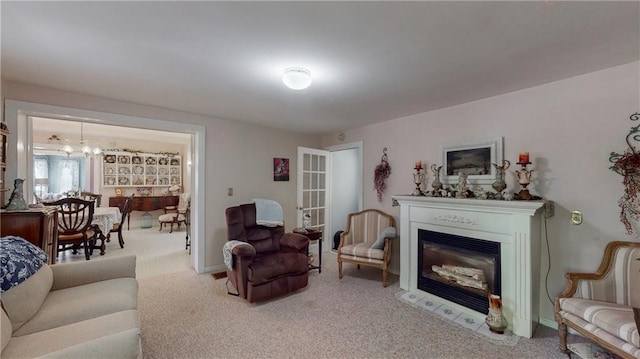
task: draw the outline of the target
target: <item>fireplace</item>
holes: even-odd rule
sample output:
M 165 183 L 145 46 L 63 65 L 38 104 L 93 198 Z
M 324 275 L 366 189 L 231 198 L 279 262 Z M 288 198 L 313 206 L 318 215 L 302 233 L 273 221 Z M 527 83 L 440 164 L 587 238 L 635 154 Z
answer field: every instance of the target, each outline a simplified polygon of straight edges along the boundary
M 417 288 L 424 291 L 487 315 L 489 306 L 488 298 L 489 294 L 501 295 L 500 247 L 500 243 L 454 235 L 445 233 L 418 229 L 418 265 Z
M 473 290 L 455 291 L 449 295 L 439 292 L 438 286 L 430 273 L 434 266 L 452 265 L 456 267 L 470 268 L 472 272 L 483 272 L 487 285 L 486 290 L 501 295 L 504 315 L 510 330 L 517 335 L 530 338 L 537 325 L 540 302 L 540 232 L 542 214 L 545 207 L 545 201 L 509 201 L 445 198 L 418 196 L 393 196 L 400 205 L 400 288 L 443 303 L 452 308 L 475 316 L 484 316 L 489 306 L 487 302 L 468 304 L 486 296 L 484 291 L 472 294 Z M 429 252 L 436 247 L 439 252 L 431 258 L 424 255 L 425 244 Z M 457 298 L 462 296 L 472 298 L 461 305 Z M 438 263 L 438 258 L 446 258 L 454 263 Z M 470 263 L 458 259 L 462 257 L 474 258 Z M 489 263 L 493 270 L 482 267 L 481 262 Z M 419 239 L 427 233 L 427 245 Z M 476 245 L 493 249 L 478 251 Z M 447 291 L 456 286 L 448 284 Z M 438 233 L 434 240 L 430 234 Z M 425 272 L 425 278 L 417 280 Z M 457 243 L 460 238 L 464 244 Z

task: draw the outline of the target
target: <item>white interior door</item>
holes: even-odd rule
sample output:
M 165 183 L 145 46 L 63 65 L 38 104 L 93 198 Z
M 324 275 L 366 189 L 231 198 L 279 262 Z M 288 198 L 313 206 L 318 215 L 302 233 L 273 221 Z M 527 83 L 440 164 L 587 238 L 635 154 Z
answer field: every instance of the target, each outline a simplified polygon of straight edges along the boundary
M 297 227 L 303 227 L 303 214 L 310 214 L 311 218 L 311 226 L 319 230 L 323 231 L 322 245 L 323 251 L 330 249 L 327 242 L 330 218 L 329 214 L 330 202 L 330 153 L 324 150 L 301 147 L 298 147 L 297 184 Z

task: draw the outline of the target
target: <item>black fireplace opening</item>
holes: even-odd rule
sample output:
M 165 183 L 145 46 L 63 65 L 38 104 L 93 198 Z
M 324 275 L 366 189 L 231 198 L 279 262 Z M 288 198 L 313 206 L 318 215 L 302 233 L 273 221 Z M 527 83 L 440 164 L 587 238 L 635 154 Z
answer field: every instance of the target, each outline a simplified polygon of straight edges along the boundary
M 432 294 L 482 313 L 488 314 L 489 303 L 488 298 L 489 294 L 501 295 L 500 243 L 427 230 L 418 229 L 418 289 Z

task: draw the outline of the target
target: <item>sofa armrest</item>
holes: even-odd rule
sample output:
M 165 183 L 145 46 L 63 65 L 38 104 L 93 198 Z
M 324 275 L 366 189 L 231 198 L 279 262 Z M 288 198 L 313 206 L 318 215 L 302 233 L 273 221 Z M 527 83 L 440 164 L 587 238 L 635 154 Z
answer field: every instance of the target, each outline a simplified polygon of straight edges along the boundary
M 136 272 L 136 256 L 128 256 L 77 262 L 51 265 L 53 273 L 53 283 L 52 290 L 62 289 L 111 279 L 127 277 L 135 278 Z
M 289 249 L 293 249 L 296 252 L 306 252 L 309 245 L 309 239 L 305 236 L 301 234 L 293 233 L 285 233 L 280 240 L 280 245 Z

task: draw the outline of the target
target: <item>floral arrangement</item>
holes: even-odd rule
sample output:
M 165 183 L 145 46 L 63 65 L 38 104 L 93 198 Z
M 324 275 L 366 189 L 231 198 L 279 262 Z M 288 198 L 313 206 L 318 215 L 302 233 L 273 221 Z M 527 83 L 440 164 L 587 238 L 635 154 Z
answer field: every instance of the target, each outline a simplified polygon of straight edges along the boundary
M 391 172 L 391 168 L 388 162 L 387 151 L 386 146 L 383 151 L 383 155 L 381 161 L 381 163 L 376 166 L 374 173 L 374 188 L 377 193 L 378 202 L 382 202 L 382 198 L 386 190 L 386 185 L 385 180 L 390 176 Z
M 608 160 L 614 164 L 609 168 L 623 177 L 624 192 L 619 201 L 620 213 L 620 219 L 629 235 L 633 234 L 633 229 L 631 224 L 631 220 L 637 221 L 640 220 L 640 155 L 630 141 L 640 142 L 640 125 L 631 128 L 625 140 L 629 148 L 625 152 L 621 154 L 612 151 Z M 640 113 L 636 113 L 630 116 L 630 120 L 635 121 L 640 120 Z

